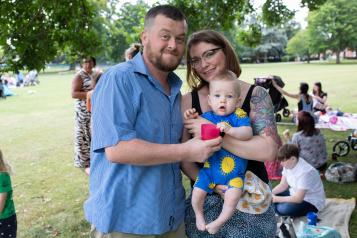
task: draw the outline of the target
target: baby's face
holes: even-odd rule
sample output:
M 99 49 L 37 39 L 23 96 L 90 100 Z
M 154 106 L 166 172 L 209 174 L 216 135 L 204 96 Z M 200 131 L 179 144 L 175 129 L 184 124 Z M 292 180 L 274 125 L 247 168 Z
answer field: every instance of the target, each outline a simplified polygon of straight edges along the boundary
M 210 82 L 210 91 L 209 98 L 208 102 L 212 109 L 215 114 L 223 116 L 226 115 L 233 113 L 236 109 L 240 100 L 236 88 L 234 81 L 215 80 L 215 81 Z

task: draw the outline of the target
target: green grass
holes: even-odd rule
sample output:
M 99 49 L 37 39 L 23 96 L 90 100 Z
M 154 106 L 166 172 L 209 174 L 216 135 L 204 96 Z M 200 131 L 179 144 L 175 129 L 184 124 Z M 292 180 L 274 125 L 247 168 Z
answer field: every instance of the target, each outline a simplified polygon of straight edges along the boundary
M 0 100 L 0 147 L 6 159 L 10 161 L 14 170 L 12 177 L 14 189 L 14 197 L 18 218 L 18 237 L 34 238 L 43 237 L 87 237 L 90 227 L 83 217 L 83 203 L 88 195 L 88 179 L 82 171 L 73 167 L 73 125 L 74 113 L 73 100 L 70 96 L 71 81 L 75 73 L 67 71 L 56 72 L 56 69 L 52 68 L 48 72 L 40 74 L 41 84 L 37 86 L 13 89 L 17 96 L 9 97 L 5 100 Z M 321 81 L 324 88 L 329 94 L 328 101 L 333 107 L 337 107 L 350 112 L 357 112 L 357 91 L 354 91 L 357 78 L 357 69 L 355 62 L 338 65 L 322 63 L 304 64 L 265 64 L 243 65 L 242 80 L 252 83 L 255 76 L 272 74 L 281 76 L 284 80 L 288 91 L 296 92 L 300 81 L 305 81 L 311 84 L 316 81 Z M 357 183 L 345 184 L 336 184 L 324 182 L 327 196 L 346 198 L 357 197 Z M 336 132 L 324 129 L 324 133 L 328 140 L 328 150 L 330 155 L 335 141 L 346 138 L 349 132 Z M 351 237 L 357 237 L 357 214 L 355 210 L 350 223 L 350 231 Z M 357 151 L 352 151 L 347 158 L 339 159 L 343 161 L 357 162 Z M 280 133 L 288 127 L 292 132 L 296 129 L 291 126 L 279 126 Z M 183 79 L 186 73 L 182 69 L 177 71 Z M 289 100 L 291 108 L 295 107 L 296 101 Z M 187 92 L 187 86 L 182 90 Z M 187 179 L 185 183 L 187 187 Z

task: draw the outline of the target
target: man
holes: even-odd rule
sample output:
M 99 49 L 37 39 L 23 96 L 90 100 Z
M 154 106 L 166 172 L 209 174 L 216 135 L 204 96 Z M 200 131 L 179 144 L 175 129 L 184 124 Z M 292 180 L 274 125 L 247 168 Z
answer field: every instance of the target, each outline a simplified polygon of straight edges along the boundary
M 221 138 L 205 141 L 195 138 L 179 145 L 183 126 L 180 105 L 181 97 L 180 93 L 181 81 L 172 71 L 176 69 L 183 55 L 184 51 L 187 28 L 185 17 L 177 8 L 166 5 L 151 8 L 145 17 L 144 32 L 140 35 L 143 46 L 143 53 L 135 56 L 133 60 L 114 66 L 103 75 L 96 88 L 92 98 L 92 127 L 93 133 L 92 144 L 90 184 L 90 191 L 88 200 L 84 204 L 85 216 L 92 225 L 92 237 L 143 237 L 181 238 L 185 236 L 183 223 L 184 213 L 184 191 L 181 180 L 179 161 L 191 161 L 202 162 L 221 147 Z

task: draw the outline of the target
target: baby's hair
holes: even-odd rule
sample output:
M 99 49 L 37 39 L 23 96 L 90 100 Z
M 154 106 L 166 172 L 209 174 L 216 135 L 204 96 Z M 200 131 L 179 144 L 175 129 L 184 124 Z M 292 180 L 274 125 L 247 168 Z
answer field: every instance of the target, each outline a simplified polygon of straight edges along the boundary
M 237 79 L 237 77 L 232 71 L 228 70 L 224 70 L 224 71 L 217 75 L 214 81 L 221 81 L 219 80 L 226 81 L 232 81 L 234 85 L 234 90 L 237 94 L 239 97 L 241 92 L 239 83 Z
M 0 149 L 0 172 L 5 172 L 10 173 L 12 172 L 11 169 L 10 165 L 4 160 L 2 151 Z
M 285 144 L 279 149 L 277 156 L 278 161 L 284 161 L 289 159 L 293 156 L 297 158 L 298 160 L 299 156 L 299 149 L 297 145 L 289 143 Z

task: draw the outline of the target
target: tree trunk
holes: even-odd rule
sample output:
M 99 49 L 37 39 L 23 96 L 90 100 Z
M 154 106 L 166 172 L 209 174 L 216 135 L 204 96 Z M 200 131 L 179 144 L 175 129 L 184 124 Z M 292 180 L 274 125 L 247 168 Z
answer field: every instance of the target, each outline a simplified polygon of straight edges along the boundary
M 307 63 L 310 63 L 310 55 L 308 50 L 307 53 Z
M 336 64 L 340 64 L 340 51 L 339 49 L 336 53 Z

